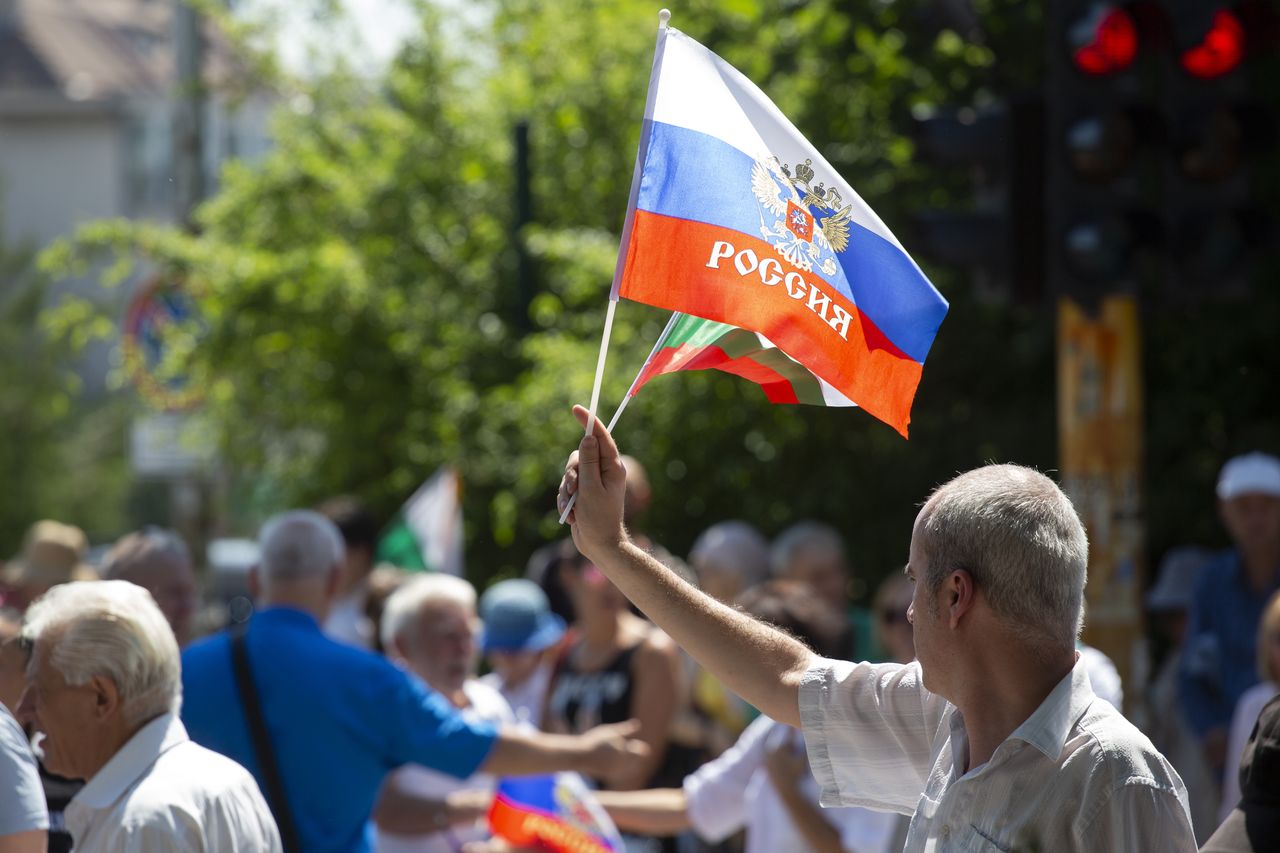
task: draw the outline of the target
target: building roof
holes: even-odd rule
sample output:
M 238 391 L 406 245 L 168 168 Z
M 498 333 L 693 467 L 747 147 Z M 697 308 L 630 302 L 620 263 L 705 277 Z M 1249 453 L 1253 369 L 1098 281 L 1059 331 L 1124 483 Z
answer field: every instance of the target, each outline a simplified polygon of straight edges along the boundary
M 115 102 L 131 98 L 161 96 L 173 90 L 175 79 L 172 27 L 173 5 L 172 0 L 0 0 L 0 97 L 30 99 L 41 96 L 76 102 Z M 228 68 L 226 53 L 206 28 L 206 44 L 213 43 L 214 49 L 206 51 L 205 76 L 219 77 Z

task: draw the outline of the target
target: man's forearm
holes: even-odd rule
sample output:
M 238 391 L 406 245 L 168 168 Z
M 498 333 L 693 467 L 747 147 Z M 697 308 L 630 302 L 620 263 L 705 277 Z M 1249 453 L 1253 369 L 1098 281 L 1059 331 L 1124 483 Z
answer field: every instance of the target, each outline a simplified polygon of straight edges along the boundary
M 811 850 L 821 853 L 843 853 L 842 840 L 839 832 L 823 815 L 820 807 L 808 800 L 800 791 L 797 783 L 784 787 L 774 786 L 777 793 L 794 825 Z
M 663 836 L 675 835 L 689 828 L 690 824 L 687 812 L 687 798 L 682 788 L 630 791 L 598 791 L 593 794 L 621 831 Z
M 493 775 L 537 775 L 562 771 L 588 772 L 588 748 L 581 738 L 571 735 L 561 735 L 504 728 L 497 739 L 491 752 L 481 768 L 483 772 Z
M 814 659 L 814 654 L 799 641 L 717 601 L 693 587 L 660 562 L 629 541 L 588 555 L 628 598 L 701 665 L 735 693 L 778 722 L 799 727 L 798 691 L 800 679 Z

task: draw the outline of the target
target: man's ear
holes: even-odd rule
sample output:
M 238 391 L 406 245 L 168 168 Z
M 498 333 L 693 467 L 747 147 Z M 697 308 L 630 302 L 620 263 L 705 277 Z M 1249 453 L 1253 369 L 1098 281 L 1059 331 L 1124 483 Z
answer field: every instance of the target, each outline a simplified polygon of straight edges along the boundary
M 956 569 L 949 575 L 943 588 L 945 598 L 942 602 L 946 608 L 948 620 L 952 629 L 958 628 L 962 619 L 972 612 L 977 600 L 977 590 L 972 574 L 966 569 Z
M 338 591 L 341 586 L 344 572 L 342 564 L 338 563 L 332 567 L 326 577 L 325 588 L 325 595 L 326 599 L 332 601 L 337 595 Z
M 257 601 L 261 598 L 262 590 L 261 578 L 258 565 L 254 564 L 249 568 L 247 576 L 247 584 L 251 599 Z
M 94 676 L 89 683 L 94 699 L 94 717 L 100 720 L 107 719 L 119 711 L 123 704 L 118 687 L 112 679 L 102 676 Z

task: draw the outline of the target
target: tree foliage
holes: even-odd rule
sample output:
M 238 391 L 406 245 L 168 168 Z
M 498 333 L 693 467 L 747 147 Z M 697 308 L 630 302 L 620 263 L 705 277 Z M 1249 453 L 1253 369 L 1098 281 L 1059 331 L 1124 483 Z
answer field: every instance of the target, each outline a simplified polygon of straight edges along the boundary
M 470 564 L 477 580 L 518 570 L 534 546 L 557 534 L 551 499 L 563 461 L 579 435 L 568 406 L 587 397 L 629 187 L 655 32 L 656 6 L 638 2 L 509 0 L 490 4 L 469 28 L 424 5 L 421 29 L 384 76 L 373 82 L 334 70 L 282 109 L 275 123 L 276 148 L 260 162 L 229 165 L 218 194 L 200 209 L 198 234 L 125 222 L 96 223 L 47 256 L 50 269 L 66 269 L 100 249 L 145 258 L 197 294 L 206 331 L 174 346 L 176 365 L 206 389 L 206 407 L 239 474 L 290 504 L 308 504 L 335 492 L 354 492 L 388 514 L 441 463 L 457 463 L 464 477 Z M 934 484 L 985 460 L 1014 460 L 1050 469 L 1055 462 L 1051 318 L 1047 311 L 995 306 L 975 298 L 962 276 L 932 268 L 933 278 L 953 304 L 923 376 L 909 443 L 862 412 L 769 406 L 755 386 L 711 372 L 662 378 L 645 389 L 620 424 L 619 441 L 651 468 L 656 498 L 646 526 L 679 553 L 706 524 L 730 517 L 748 518 L 769 534 L 802 517 L 825 518 L 847 533 L 861 570 L 873 580 L 903 561 L 915 507 Z M 976 104 L 1036 85 L 1041 71 L 1040 3 L 983 0 L 968 28 L 939 19 L 935 2 L 694 0 L 672 21 L 755 79 L 893 228 L 915 210 L 966 204 L 966 177 L 913 162 L 909 130 L 912 110 Z M 625 303 L 619 309 L 603 397 L 605 415 L 620 398 L 666 319 L 656 311 Z M 529 121 L 536 225 L 514 232 L 511 128 Z M 514 283 L 516 247 L 530 253 L 537 271 L 537 294 L 523 306 Z

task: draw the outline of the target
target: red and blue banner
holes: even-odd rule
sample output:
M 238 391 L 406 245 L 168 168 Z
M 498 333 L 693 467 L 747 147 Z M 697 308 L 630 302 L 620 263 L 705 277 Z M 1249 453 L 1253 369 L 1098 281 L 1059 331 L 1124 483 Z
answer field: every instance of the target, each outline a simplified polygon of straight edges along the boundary
M 491 832 L 516 846 L 566 853 L 622 853 L 624 846 L 615 826 L 593 796 L 581 777 L 573 773 L 558 773 L 553 775 L 504 779 L 497 787 L 488 816 Z
M 949 305 L 877 216 L 755 85 L 713 53 L 677 30 L 665 29 L 659 39 L 637 167 L 641 172 L 613 294 L 756 332 L 844 396 L 906 435 L 912 402 L 928 352 Z

